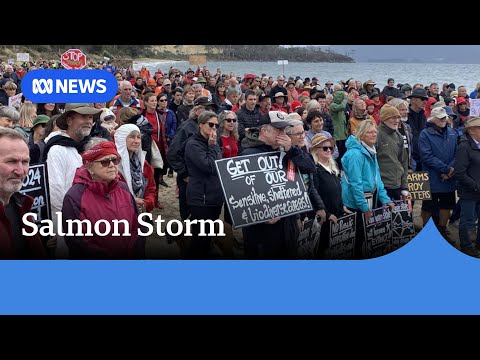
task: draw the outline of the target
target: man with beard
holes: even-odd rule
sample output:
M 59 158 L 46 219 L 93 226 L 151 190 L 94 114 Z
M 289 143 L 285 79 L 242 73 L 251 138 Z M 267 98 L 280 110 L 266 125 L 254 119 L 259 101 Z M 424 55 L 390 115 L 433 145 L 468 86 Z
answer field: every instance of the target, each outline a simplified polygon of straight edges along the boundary
M 30 212 L 33 202 L 33 198 L 19 193 L 29 168 L 29 149 L 23 138 L 22 134 L 15 130 L 7 128 L 0 128 L 0 238 L 0 259 L 40 259 L 47 258 L 46 251 L 38 235 L 32 236 L 23 236 L 22 231 L 24 224 L 22 221 L 24 214 Z
M 93 116 L 103 110 L 91 107 L 86 104 L 71 103 L 65 105 L 65 112 L 56 120 L 56 126 L 62 130 L 53 132 L 45 139 L 44 159 L 46 159 L 48 172 L 51 209 L 52 217 L 56 219 L 56 212 L 61 212 L 65 195 L 72 185 L 76 169 L 82 165 L 81 153 L 83 152 L 85 145 L 90 138 L 90 134 L 93 124 Z M 62 238 L 57 237 L 57 245 L 56 258 L 68 258 L 68 250 Z M 54 226 L 58 222 L 54 220 Z

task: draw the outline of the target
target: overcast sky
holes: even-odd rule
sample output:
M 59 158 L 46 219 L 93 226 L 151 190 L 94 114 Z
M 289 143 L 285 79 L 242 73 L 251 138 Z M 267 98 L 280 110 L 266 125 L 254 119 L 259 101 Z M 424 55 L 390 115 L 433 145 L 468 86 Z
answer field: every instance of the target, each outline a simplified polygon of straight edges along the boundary
M 321 45 L 332 49 L 332 50 L 341 54 L 348 54 L 354 58 L 356 62 L 374 62 L 378 60 L 398 59 L 402 62 L 427 62 L 444 63 L 475 64 L 480 63 L 480 45 Z

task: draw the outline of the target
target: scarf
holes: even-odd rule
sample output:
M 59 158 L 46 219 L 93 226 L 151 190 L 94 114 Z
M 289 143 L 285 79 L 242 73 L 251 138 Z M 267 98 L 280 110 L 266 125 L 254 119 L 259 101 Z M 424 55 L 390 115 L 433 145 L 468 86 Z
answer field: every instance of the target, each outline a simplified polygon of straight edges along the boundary
M 372 157 L 375 156 L 377 152 L 376 153 L 375 145 L 374 145 L 371 147 L 368 145 L 362 140 L 361 143 L 366 149 L 370 154 Z
M 136 197 L 143 198 L 145 190 L 145 183 L 143 174 L 142 174 L 140 161 L 137 155 L 134 153 L 130 159 L 130 171 L 131 177 L 132 189 Z
M 44 150 L 42 162 L 46 162 L 48 153 L 52 146 L 57 145 L 68 147 L 72 147 L 76 148 L 80 155 L 84 152 L 84 147 L 92 137 L 87 136 L 79 142 L 77 142 L 71 138 L 61 135 L 55 135 L 50 139 L 46 145 Z

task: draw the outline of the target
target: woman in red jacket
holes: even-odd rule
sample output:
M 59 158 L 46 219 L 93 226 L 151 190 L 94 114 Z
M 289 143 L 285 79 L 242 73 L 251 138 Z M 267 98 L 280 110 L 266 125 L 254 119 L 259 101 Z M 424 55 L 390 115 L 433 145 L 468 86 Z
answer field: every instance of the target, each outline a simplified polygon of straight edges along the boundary
M 64 237 L 69 250 L 69 259 L 135 259 L 144 258 L 145 252 L 145 238 L 139 236 L 138 210 L 135 200 L 126 184 L 121 180 L 118 171 L 118 165 L 121 159 L 113 142 L 104 140 L 91 147 L 92 141 L 87 146 L 87 150 L 82 154 L 83 165 L 77 169 L 72 187 L 68 190 L 64 198 L 62 212 L 65 230 L 73 222 L 67 220 L 80 220 L 82 225 L 73 225 L 71 232 Z
M 154 171 L 151 165 L 145 160 L 146 152 L 142 151 L 140 130 L 136 125 L 130 124 L 126 124 L 121 126 L 116 130 L 114 138 L 115 144 L 122 159 L 119 165 L 118 170 L 123 176 L 131 194 L 134 196 L 136 204 L 140 212 L 151 212 L 155 206 L 156 198 L 156 186 L 154 178 Z

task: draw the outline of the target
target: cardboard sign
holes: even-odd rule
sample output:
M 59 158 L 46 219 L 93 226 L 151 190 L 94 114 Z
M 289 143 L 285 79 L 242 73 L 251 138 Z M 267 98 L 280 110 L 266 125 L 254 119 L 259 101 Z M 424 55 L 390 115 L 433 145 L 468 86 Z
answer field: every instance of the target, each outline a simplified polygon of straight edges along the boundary
M 206 65 L 207 63 L 207 58 L 205 54 L 196 54 L 194 55 L 189 55 L 189 65 Z
M 425 170 L 421 172 L 414 172 L 407 175 L 408 186 L 408 190 L 410 193 L 413 200 L 431 200 L 431 195 L 429 179 L 429 174 Z
M 329 246 L 324 259 L 336 260 L 341 259 L 353 259 L 354 255 L 356 231 L 356 213 L 354 213 L 338 218 L 336 224 L 332 222 L 330 223 Z
M 287 159 L 280 163 L 280 152 L 263 153 L 216 160 L 216 166 L 226 201 L 235 227 L 241 227 L 258 223 L 262 223 L 276 217 L 285 217 L 295 214 L 313 210 L 302 176 L 296 168 L 294 180 L 287 179 Z
M 403 246 L 411 240 L 415 235 L 415 228 L 413 220 L 413 213 L 409 211 L 408 204 L 406 204 L 402 201 L 395 201 L 395 206 L 392 212 L 392 237 L 393 251 Z
M 23 93 L 20 93 L 13 96 L 9 97 L 8 102 L 8 106 L 13 106 L 15 104 L 20 104 L 22 100 Z
M 301 231 L 297 240 L 297 259 L 304 259 L 308 260 L 315 259 L 320 238 L 321 229 L 322 227 L 320 223 L 314 218 L 303 223 L 303 230 Z
M 473 116 L 480 117 L 480 99 L 470 99 L 470 116 Z
M 392 213 L 389 207 L 383 207 L 372 210 L 373 214 L 367 223 L 364 214 L 362 215 L 363 219 L 365 235 L 365 241 L 363 245 L 363 258 L 376 258 L 387 254 L 393 251 L 392 236 Z
M 51 215 L 49 194 L 48 179 L 47 167 L 46 163 L 41 163 L 39 164 L 31 165 L 25 179 L 19 192 L 25 195 L 29 195 L 34 199 L 31 211 L 38 213 L 37 222 L 48 219 L 51 220 Z
M 16 53 L 16 57 L 18 62 L 29 62 L 30 60 L 29 53 Z

